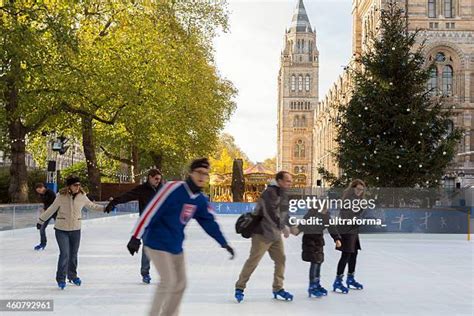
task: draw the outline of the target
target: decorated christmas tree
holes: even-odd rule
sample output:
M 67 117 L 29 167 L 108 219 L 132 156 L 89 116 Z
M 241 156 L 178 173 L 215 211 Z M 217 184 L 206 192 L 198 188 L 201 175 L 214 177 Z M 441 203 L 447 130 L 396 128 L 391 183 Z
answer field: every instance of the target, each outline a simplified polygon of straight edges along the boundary
M 426 64 L 422 53 L 423 43 L 416 45 L 416 41 L 419 31 L 408 31 L 405 13 L 394 1 L 388 3 L 380 13 L 381 17 L 379 27 L 374 34 L 369 34 L 367 50 L 355 59 L 354 66 L 349 69 L 353 82 L 353 90 L 349 103 L 338 105 L 337 134 L 338 151 L 333 154 L 343 174 L 338 178 L 323 168 L 319 168 L 325 179 L 334 185 L 343 185 L 352 179 L 361 178 L 370 186 L 383 187 L 436 187 L 456 152 L 456 146 L 461 137 L 462 130 L 450 128 L 450 117 L 452 113 L 452 105 L 448 107 L 444 96 L 438 96 L 428 89 L 427 83 L 430 76 L 431 66 Z

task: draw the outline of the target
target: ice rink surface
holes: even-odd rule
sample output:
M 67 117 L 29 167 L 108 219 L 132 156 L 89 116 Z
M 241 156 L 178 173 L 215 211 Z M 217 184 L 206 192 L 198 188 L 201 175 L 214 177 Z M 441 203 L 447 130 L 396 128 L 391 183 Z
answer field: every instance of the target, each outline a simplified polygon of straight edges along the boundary
M 363 291 L 352 290 L 346 295 L 330 291 L 328 297 L 308 299 L 306 291 L 309 265 L 301 260 L 301 236 L 288 238 L 285 245 L 287 258 L 285 288 L 296 296 L 293 302 L 274 301 L 271 295 L 273 264 L 267 254 L 253 275 L 245 292 L 245 301 L 239 304 L 233 299 L 234 284 L 249 252 L 250 242 L 234 233 L 234 224 L 237 216 L 221 215 L 218 220 L 227 238 L 236 251 L 236 258 L 231 261 L 228 254 L 193 221 L 186 228 L 185 254 L 187 263 L 188 284 L 181 309 L 181 315 L 411 315 L 474 315 L 474 264 L 473 257 L 474 241 L 468 242 L 465 235 L 417 234 L 376 234 L 360 236 L 363 250 L 359 253 L 356 274 L 356 279 L 365 286 Z M 63 292 L 57 288 L 55 278 L 58 250 L 52 225 L 48 229 L 48 246 L 44 251 L 35 252 L 32 247 L 39 242 L 39 232 L 34 228 L 0 232 L 0 299 L 54 299 L 54 314 L 72 315 L 147 315 L 158 278 L 153 266 L 151 285 L 142 284 L 139 272 L 139 256 L 130 256 L 125 246 L 129 239 L 131 230 L 137 218 L 137 214 L 83 221 L 78 273 L 83 281 L 81 288 L 69 284 Z M 326 235 L 325 261 L 322 267 L 322 285 L 330 290 L 335 274 L 336 265 L 340 253 L 334 249 L 332 240 Z M 31 313 L 14 312 L 14 315 L 30 315 Z M 53 314 L 46 312 L 40 315 Z

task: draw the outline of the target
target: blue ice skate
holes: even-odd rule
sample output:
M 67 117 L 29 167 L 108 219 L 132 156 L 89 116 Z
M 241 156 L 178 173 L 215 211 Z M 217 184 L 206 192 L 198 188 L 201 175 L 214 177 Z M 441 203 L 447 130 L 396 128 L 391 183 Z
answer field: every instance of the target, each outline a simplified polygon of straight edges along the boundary
M 150 284 L 151 280 L 151 279 L 150 275 L 144 275 L 142 278 L 143 283 Z
M 340 276 L 336 276 L 336 278 L 333 284 L 333 291 L 336 292 L 338 292 L 335 290 L 339 290 L 342 292 L 340 293 L 347 294 L 349 291 L 349 289 L 345 287 L 344 286 L 342 282 L 343 278 L 342 275 Z
M 66 286 L 66 282 L 62 281 L 59 281 L 57 282 L 59 289 L 64 290 L 64 289 Z
M 308 297 L 313 297 L 311 296 L 319 297 L 323 296 L 323 293 L 318 290 L 318 288 L 319 282 L 311 282 L 308 289 Z
M 235 291 L 235 295 L 234 295 L 238 303 L 239 303 L 244 300 L 244 295 L 243 290 L 239 289 L 236 289 Z
M 348 288 L 351 289 L 351 285 L 354 289 L 360 290 L 363 289 L 363 285 L 357 282 L 354 278 L 354 274 L 348 274 L 346 282 Z
M 77 277 L 73 279 L 69 279 L 69 282 L 75 284 L 77 286 L 81 286 L 82 281 L 81 280 L 79 277 Z
M 284 290 L 285 289 L 281 289 L 278 291 L 273 291 L 274 299 L 278 299 L 278 297 L 280 297 L 284 299 L 286 301 L 290 300 L 291 302 L 293 299 L 293 295 L 290 293 Z
M 36 245 L 34 248 L 34 250 L 38 251 L 43 250 L 45 249 L 46 245 L 47 244 L 38 244 L 40 245 Z

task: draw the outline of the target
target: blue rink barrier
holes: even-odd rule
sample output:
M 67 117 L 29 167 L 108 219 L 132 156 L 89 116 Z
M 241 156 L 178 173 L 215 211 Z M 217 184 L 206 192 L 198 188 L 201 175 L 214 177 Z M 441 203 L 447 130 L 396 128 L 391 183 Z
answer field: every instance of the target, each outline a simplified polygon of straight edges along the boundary
M 396 233 L 437 233 L 464 234 L 468 232 L 469 222 L 468 216 L 469 208 L 465 207 L 455 207 L 451 208 L 414 209 L 404 208 L 382 208 L 365 210 L 363 214 L 362 218 L 367 219 L 379 219 L 382 225 L 366 225 L 358 227 L 361 233 L 381 233 L 385 232 Z M 240 214 L 252 211 L 257 203 L 241 203 L 219 202 L 212 202 L 211 204 L 217 214 Z M 290 216 L 295 216 L 300 218 L 305 214 L 305 210 L 299 210 L 294 213 L 290 213 Z M 339 210 L 332 210 L 330 213 L 332 218 L 338 216 Z

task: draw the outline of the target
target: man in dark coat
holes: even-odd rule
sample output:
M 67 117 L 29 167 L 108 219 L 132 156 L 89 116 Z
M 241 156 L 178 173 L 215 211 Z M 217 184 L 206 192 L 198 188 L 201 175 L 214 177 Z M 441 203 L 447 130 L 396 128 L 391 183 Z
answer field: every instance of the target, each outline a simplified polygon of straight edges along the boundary
M 56 193 L 52 190 L 47 188 L 44 183 L 37 183 L 35 186 L 35 190 L 38 195 L 39 200 L 43 203 L 43 208 L 42 212 L 44 212 L 54 201 L 56 197 Z M 40 244 L 34 247 L 35 250 L 43 250 L 46 246 L 47 242 L 46 231 L 45 233 L 46 228 L 51 220 L 56 218 L 57 213 L 55 213 L 40 227 Z
M 162 181 L 162 176 L 161 172 L 157 169 L 151 169 L 148 173 L 146 182 L 139 185 L 130 191 L 125 193 L 109 202 L 104 211 L 104 212 L 109 213 L 116 205 L 124 203 L 131 201 L 137 200 L 139 205 L 139 214 L 141 215 L 143 211 L 162 186 L 161 179 Z M 141 266 L 140 272 L 141 272 L 143 282 L 148 284 L 151 282 L 150 271 L 150 262 L 144 251 L 142 251 Z
M 292 181 L 292 176 L 287 172 L 281 171 L 276 174 L 276 183 L 269 185 L 267 189 L 263 192 L 257 203 L 255 214 L 263 217 L 251 236 L 252 244 L 249 257 L 243 267 L 238 280 L 235 285 L 235 297 L 238 302 L 242 301 L 244 296 L 243 292 L 250 277 L 258 265 L 265 253 L 268 252 L 275 265 L 273 285 L 273 292 L 274 298 L 280 297 L 286 300 L 292 300 L 293 295 L 283 289 L 284 274 L 285 268 L 285 259 L 284 244 L 281 235 L 284 234 L 286 239 L 289 235 L 289 229 L 286 225 L 288 218 L 288 199 L 285 191 L 291 187 Z

